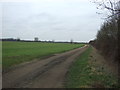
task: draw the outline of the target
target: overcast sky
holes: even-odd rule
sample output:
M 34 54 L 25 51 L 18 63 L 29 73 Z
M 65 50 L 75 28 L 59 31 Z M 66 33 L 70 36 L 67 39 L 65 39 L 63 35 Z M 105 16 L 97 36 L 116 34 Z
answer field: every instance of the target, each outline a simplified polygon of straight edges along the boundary
M 39 0 L 39 3 L 38 1 L 30 2 L 5 2 L 0 4 L 0 11 L 2 11 L 2 38 L 18 38 L 28 40 L 33 40 L 35 36 L 39 38 L 39 40 L 46 40 L 65 41 L 70 41 L 70 39 L 73 39 L 73 41 L 86 42 L 95 38 L 98 30 L 99 30 L 100 26 L 103 21 L 100 16 L 95 13 L 99 10 L 97 10 L 95 5 L 88 0 Z M 1 14 L 0 16 L 1 18 Z

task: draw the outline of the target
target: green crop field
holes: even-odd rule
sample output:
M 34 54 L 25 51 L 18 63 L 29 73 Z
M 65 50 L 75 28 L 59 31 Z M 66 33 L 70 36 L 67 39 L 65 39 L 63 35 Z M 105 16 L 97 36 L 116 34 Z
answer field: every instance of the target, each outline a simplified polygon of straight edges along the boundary
M 84 44 L 77 44 L 61 43 L 49 43 L 33 42 L 13 42 L 3 41 L 2 44 L 2 62 L 3 68 L 8 68 L 14 65 L 24 62 L 32 60 L 36 58 L 42 58 L 46 56 L 52 55 L 52 54 L 64 52 L 72 49 L 84 46 Z

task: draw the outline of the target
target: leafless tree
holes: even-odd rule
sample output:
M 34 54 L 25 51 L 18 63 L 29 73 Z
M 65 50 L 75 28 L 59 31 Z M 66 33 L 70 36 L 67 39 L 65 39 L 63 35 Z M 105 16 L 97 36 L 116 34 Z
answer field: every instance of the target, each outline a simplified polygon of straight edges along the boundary
M 118 0 L 94 0 L 93 3 L 95 3 L 97 5 L 97 9 L 101 10 L 104 11 L 102 10 L 107 10 L 109 14 L 108 14 L 107 18 L 110 18 L 115 16 L 119 16 L 120 14 L 120 1 Z M 102 14 L 100 12 L 97 14 Z
M 120 31 L 118 26 L 120 26 L 120 1 L 118 0 L 94 0 L 94 3 L 97 4 L 97 8 L 99 9 L 106 10 L 108 11 L 108 15 L 106 17 L 105 21 L 101 27 L 97 34 L 97 39 L 95 40 L 95 44 L 96 48 L 97 48 L 102 52 L 104 56 L 109 57 L 113 60 L 116 61 L 118 61 L 117 55 L 118 57 L 118 51 L 117 53 L 118 49 L 119 31 Z

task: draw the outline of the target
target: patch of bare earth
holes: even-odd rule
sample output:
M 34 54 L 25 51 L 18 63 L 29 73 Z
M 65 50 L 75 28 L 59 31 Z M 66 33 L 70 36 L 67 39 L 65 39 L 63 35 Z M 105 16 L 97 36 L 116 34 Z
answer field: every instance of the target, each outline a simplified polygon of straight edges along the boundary
M 61 54 L 57 54 L 54 56 L 41 60 L 33 61 L 35 62 L 20 65 L 20 66 L 10 70 L 9 72 L 3 73 L 2 81 L 3 88 L 62 88 L 64 84 L 65 76 L 71 64 L 72 64 L 76 57 L 77 57 L 89 47 L 87 46 L 83 46 L 85 47 L 75 49 Z

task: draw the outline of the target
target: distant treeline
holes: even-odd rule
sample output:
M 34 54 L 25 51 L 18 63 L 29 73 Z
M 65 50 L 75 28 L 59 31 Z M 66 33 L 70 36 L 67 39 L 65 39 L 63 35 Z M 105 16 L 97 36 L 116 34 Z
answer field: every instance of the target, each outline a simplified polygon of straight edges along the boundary
M 4 38 L 6 39 L 0 39 L 2 41 L 20 41 L 20 39 L 8 38 Z
M 26 42 L 37 42 L 50 43 L 65 43 L 78 44 L 89 44 L 86 42 L 68 42 L 64 41 L 66 42 L 54 41 L 41 41 L 29 40 L 23 40 L 11 38 L 7 38 L 5 39 L 0 39 L 0 41 L 13 41 Z

